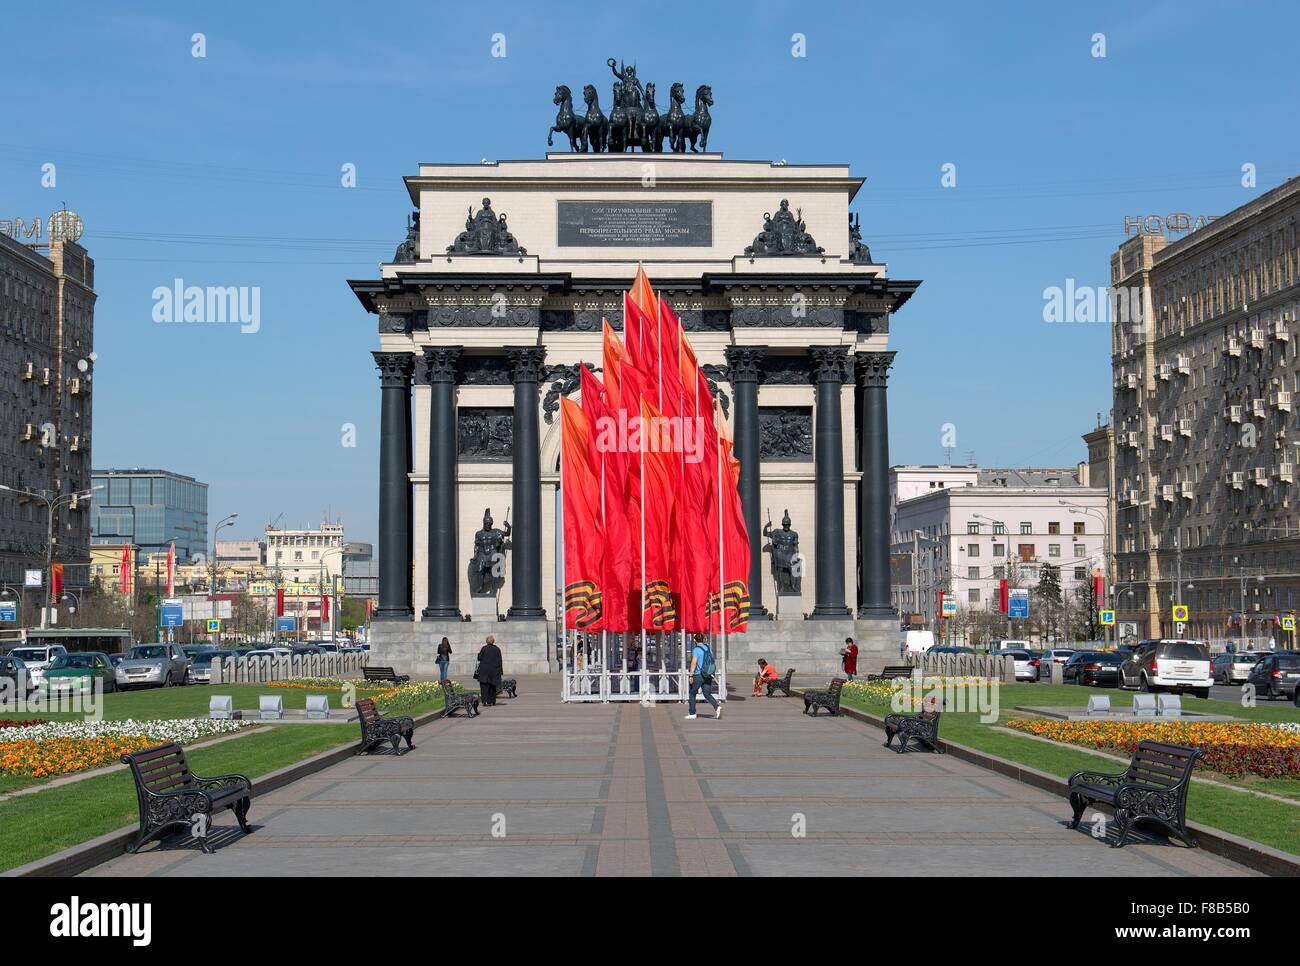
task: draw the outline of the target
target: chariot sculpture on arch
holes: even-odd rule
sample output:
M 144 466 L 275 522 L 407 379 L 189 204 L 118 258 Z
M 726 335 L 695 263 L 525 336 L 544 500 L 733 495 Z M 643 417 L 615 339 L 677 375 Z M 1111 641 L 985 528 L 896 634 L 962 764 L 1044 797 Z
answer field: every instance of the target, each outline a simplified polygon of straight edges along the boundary
M 679 82 L 671 84 L 668 110 L 662 114 L 655 101 L 656 86 L 653 82 L 643 83 L 638 76 L 636 66 L 609 57 L 606 62 L 615 78 L 608 116 L 602 109 L 597 86 L 585 84 L 581 92 L 586 111 L 574 108 L 572 89 L 567 85 L 556 85 L 552 103 L 558 108 L 555 123 L 548 131 L 547 146 L 553 146 L 556 132 L 569 138 L 570 151 L 578 153 L 621 153 L 638 150 L 644 153 L 662 153 L 667 140 L 669 152 L 678 153 L 707 151 L 712 120 L 709 109 L 714 103 L 711 85 L 699 85 L 696 90 L 693 111 L 685 108 L 685 86 Z

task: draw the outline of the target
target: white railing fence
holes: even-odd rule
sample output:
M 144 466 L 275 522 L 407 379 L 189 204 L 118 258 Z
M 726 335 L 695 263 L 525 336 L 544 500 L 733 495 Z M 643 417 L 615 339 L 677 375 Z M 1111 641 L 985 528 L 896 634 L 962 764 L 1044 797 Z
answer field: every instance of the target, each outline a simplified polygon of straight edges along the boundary
M 368 661 L 368 653 L 328 653 L 278 657 L 214 657 L 211 666 L 211 684 L 258 683 L 295 677 L 341 678 L 358 675 Z
M 980 677 L 1000 680 L 1006 683 L 1015 683 L 1015 661 L 1009 656 L 978 654 L 924 654 L 912 653 L 907 656 L 907 663 L 914 667 L 920 667 L 923 673 L 944 676 Z

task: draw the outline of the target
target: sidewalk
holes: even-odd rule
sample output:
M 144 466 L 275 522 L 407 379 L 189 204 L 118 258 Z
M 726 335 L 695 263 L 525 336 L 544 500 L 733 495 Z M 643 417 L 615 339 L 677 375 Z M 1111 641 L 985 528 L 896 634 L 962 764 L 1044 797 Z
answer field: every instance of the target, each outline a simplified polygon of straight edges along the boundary
M 353 759 L 255 801 L 250 817 L 257 833 L 241 837 L 226 812 L 212 857 L 186 842 L 114 860 L 92 871 L 99 875 L 594 875 L 996 875 L 1141 876 L 1253 874 L 1248 870 L 1206 852 L 1144 836 L 1118 851 L 1064 826 L 1070 810 L 1062 799 L 961 761 L 928 754 L 897 755 L 882 748 L 879 730 L 847 718 L 805 717 L 799 699 L 754 699 L 734 691 L 720 721 L 702 709 L 697 721 L 684 721 L 682 705 L 562 705 L 557 675 L 521 677 L 519 699 L 504 699 L 474 720 L 453 717 L 420 729 L 415 752 L 401 757 L 378 755 Z M 791 834 L 802 821 L 806 835 Z

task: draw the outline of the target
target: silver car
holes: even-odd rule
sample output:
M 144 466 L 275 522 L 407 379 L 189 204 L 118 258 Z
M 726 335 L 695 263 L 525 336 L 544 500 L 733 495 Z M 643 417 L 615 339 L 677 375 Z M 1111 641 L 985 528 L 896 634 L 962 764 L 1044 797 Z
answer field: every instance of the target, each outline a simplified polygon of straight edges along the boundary
M 116 668 L 116 682 L 119 689 L 138 687 L 165 687 L 190 683 L 190 661 L 178 645 L 159 643 L 135 645 Z

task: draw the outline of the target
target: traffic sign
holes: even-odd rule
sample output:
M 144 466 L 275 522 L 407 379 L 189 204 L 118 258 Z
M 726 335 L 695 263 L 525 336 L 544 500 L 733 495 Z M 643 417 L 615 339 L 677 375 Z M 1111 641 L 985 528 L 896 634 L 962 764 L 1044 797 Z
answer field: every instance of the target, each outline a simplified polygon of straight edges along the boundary
M 161 627 L 183 627 L 183 602 L 177 598 L 163 600 L 161 606 Z
M 1178 638 L 1184 638 L 1186 631 L 1186 626 L 1185 622 L 1177 622 L 1175 626 L 1175 633 Z
M 1008 618 L 1028 619 L 1029 615 L 1029 593 L 1027 588 L 1013 588 L 1009 590 L 1008 605 Z
M 1289 615 L 1283 616 L 1280 618 L 1281 628 L 1286 631 L 1295 631 L 1296 627 L 1296 617 Z
M 0 622 L 12 622 L 17 620 L 17 605 L 15 601 L 0 601 Z
M 951 617 L 956 616 L 958 610 L 956 601 L 945 597 L 942 603 L 942 617 Z
M 1114 610 L 1104 609 L 1099 612 L 1099 622 L 1101 625 L 1108 626 L 1113 625 L 1116 623 Z
M 206 623 L 208 633 L 219 633 L 221 628 L 221 623 L 220 619 L 208 619 Z
M 282 616 L 277 618 L 276 623 L 276 628 L 277 632 L 284 632 L 291 633 L 295 631 L 295 617 L 291 616 Z
M 1189 619 L 1189 609 L 1187 605 L 1176 604 L 1172 606 L 1172 620 L 1175 622 L 1187 622 Z

